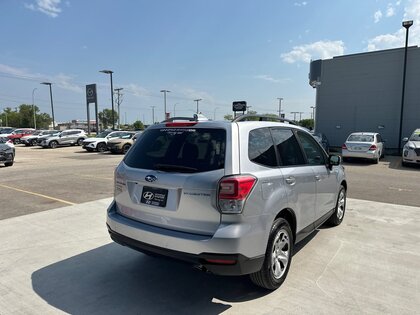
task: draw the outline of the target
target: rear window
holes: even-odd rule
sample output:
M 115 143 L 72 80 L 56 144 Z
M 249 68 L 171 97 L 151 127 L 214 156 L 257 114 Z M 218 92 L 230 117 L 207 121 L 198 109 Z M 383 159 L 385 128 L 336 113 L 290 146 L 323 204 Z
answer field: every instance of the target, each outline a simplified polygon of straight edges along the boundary
M 373 135 L 350 135 L 347 141 L 352 142 L 373 142 L 374 138 L 373 139 Z
M 181 172 L 190 173 L 211 171 L 224 168 L 226 139 L 226 131 L 222 129 L 198 128 L 163 128 L 159 129 L 151 129 L 144 132 L 135 145 L 127 154 L 124 161 L 130 167 L 171 172 Z

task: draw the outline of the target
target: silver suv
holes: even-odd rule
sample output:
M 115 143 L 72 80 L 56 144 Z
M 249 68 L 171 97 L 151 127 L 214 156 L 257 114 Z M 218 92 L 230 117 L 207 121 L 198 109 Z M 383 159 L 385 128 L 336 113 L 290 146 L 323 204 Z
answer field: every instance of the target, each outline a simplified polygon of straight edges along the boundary
M 43 139 L 42 140 L 40 144 L 42 147 L 46 148 L 50 147 L 51 148 L 57 148 L 58 146 L 69 145 L 82 145 L 83 142 L 87 137 L 86 133 L 82 130 L 78 129 L 68 129 L 70 130 L 65 130 L 59 133 Z
M 269 117 L 245 115 L 231 122 L 173 120 L 149 127 L 137 141 L 115 170 L 115 186 L 114 199 L 108 209 L 107 226 L 112 239 L 116 242 L 143 252 L 162 255 L 187 261 L 206 271 L 221 275 L 238 275 L 249 274 L 255 284 L 268 289 L 277 289 L 286 278 L 291 262 L 294 244 L 302 240 L 326 221 L 331 225 L 340 225 L 345 214 L 347 184 L 340 157 L 327 154 L 311 134 L 304 129 L 282 119 L 278 121 L 266 121 Z

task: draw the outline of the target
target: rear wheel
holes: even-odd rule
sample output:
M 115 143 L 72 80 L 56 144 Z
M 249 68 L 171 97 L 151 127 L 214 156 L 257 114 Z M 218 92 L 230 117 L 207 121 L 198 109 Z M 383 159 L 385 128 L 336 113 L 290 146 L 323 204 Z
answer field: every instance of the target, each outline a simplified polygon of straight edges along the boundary
M 20 143 L 20 139 L 16 138 L 14 140 L 13 138 L 13 143 L 16 145 Z
M 56 141 L 51 141 L 49 145 L 50 147 L 50 148 L 54 149 L 57 148 L 58 144 L 58 142 Z
M 129 144 L 125 144 L 122 148 L 122 153 L 125 154 L 126 154 L 129 149 L 130 149 L 131 145 Z
M 36 146 L 37 144 L 37 139 L 33 139 L 31 142 L 32 147 L 33 146 Z
M 98 152 L 102 152 L 106 151 L 107 148 L 105 143 L 101 142 L 103 143 L 98 143 L 97 146 L 97 150 Z
M 261 287 L 271 290 L 277 289 L 283 283 L 287 276 L 291 264 L 293 244 L 293 235 L 289 224 L 283 217 L 275 220 L 272 226 L 268 243 L 265 255 L 265 259 L 261 270 L 249 275 L 253 283 Z
M 374 158 L 373 161 L 374 164 L 378 164 L 379 163 L 380 155 L 377 156 L 379 157 Z
M 83 138 L 79 138 L 77 141 L 77 145 L 80 146 L 81 146 L 84 140 Z
M 331 217 L 328 219 L 327 224 L 331 226 L 336 226 L 340 225 L 344 217 L 346 206 L 346 191 L 345 187 L 341 185 L 338 195 L 335 210 Z

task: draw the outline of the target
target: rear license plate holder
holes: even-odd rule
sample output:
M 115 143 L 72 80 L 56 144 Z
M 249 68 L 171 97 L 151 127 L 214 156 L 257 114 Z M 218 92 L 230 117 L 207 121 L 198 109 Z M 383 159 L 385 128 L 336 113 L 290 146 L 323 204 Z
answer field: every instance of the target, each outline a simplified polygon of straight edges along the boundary
M 141 198 L 141 203 L 143 203 L 149 205 L 161 207 L 166 207 L 167 201 L 168 191 L 169 190 L 160 188 L 145 186 L 143 186 Z

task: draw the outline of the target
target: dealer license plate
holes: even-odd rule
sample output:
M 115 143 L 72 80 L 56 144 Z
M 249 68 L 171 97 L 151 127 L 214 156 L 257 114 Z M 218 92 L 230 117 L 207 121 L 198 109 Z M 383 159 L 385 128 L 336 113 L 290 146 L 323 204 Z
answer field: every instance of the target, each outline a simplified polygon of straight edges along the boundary
M 162 207 L 166 207 L 168 191 L 167 189 L 163 189 L 159 188 L 144 186 L 142 191 L 141 202 L 142 203 L 154 206 Z

